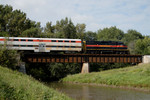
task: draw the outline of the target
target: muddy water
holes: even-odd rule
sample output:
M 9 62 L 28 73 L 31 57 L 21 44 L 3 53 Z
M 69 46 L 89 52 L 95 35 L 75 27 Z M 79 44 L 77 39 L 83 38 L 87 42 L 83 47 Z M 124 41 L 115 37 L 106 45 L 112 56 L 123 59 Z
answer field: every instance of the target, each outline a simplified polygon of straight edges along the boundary
M 141 92 L 132 90 L 128 90 L 115 88 L 105 87 L 98 86 L 84 85 L 78 84 L 62 83 L 50 83 L 49 86 L 55 89 L 60 92 L 64 93 L 70 97 L 76 100 L 150 100 L 150 93 Z

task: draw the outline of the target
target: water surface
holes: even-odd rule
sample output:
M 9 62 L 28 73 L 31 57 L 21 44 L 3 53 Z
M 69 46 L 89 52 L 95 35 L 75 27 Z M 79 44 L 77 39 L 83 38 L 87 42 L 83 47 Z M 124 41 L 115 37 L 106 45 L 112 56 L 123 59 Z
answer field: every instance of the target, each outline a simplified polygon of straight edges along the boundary
M 140 92 L 141 91 L 128 90 L 116 88 L 105 87 L 99 86 L 84 85 L 80 84 L 63 83 L 50 83 L 49 86 L 55 89 L 60 92 L 64 93 L 70 97 L 76 100 L 150 100 L 150 93 Z

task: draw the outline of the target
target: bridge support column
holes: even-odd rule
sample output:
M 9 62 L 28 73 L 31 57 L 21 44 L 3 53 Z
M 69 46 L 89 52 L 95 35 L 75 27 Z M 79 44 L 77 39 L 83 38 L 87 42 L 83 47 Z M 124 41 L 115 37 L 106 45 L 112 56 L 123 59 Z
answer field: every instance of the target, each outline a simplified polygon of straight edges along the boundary
M 143 63 L 150 63 L 150 55 L 144 55 L 143 58 Z
M 82 69 L 81 73 L 89 73 L 89 63 L 83 63 Z
M 20 62 L 19 67 L 20 67 L 19 72 L 23 72 L 22 73 L 26 74 L 25 62 Z

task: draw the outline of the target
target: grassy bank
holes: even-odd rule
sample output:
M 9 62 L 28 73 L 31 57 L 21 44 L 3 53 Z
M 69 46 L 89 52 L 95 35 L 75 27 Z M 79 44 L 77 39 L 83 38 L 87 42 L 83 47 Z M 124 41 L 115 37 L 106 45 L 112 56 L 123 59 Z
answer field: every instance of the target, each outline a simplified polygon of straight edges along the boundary
M 87 74 L 79 74 L 73 75 L 69 75 L 65 78 L 61 80 L 64 82 L 68 82 L 81 83 L 88 83 L 101 84 L 106 85 L 119 86 L 117 87 L 121 86 L 126 87 L 137 88 L 146 90 L 150 91 L 150 64 L 140 64 L 140 65 L 129 67 L 124 68 L 116 69 L 105 71 L 99 72 L 95 72 Z
M 33 78 L 23 74 L 16 71 L 13 71 L 9 69 L 5 68 L 4 68 L 0 66 L 0 100 L 69 100 L 71 99 L 64 95 L 59 93 L 52 89 L 33 79 Z

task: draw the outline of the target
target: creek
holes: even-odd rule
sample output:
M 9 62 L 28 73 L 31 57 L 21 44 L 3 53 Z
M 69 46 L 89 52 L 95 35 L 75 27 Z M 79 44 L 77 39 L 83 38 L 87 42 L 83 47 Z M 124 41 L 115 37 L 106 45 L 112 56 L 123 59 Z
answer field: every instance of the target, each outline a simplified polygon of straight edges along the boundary
M 122 89 L 118 88 L 114 88 L 98 86 L 94 85 L 95 86 L 89 85 L 78 84 L 64 83 L 59 83 L 55 82 L 57 83 L 49 83 L 48 86 L 55 89 L 56 90 L 67 95 L 75 100 L 150 100 L 150 93 L 138 91 L 132 90 Z

